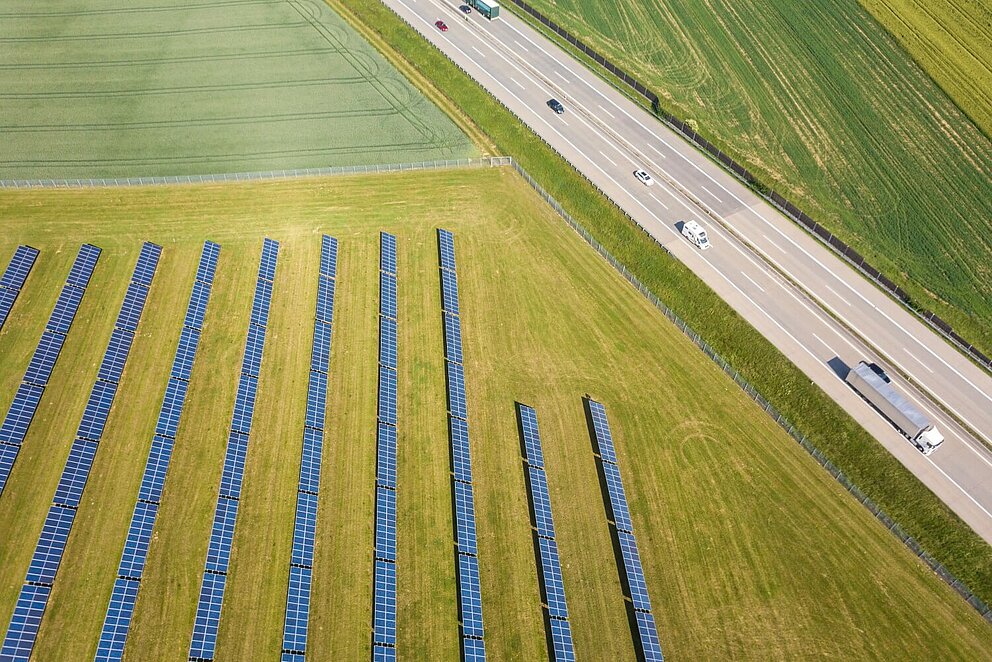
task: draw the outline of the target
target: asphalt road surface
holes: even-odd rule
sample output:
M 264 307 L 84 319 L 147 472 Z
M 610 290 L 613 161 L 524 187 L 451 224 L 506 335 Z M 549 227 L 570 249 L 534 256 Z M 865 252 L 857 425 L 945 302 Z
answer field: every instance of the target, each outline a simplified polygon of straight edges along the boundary
M 979 439 L 992 440 L 992 378 L 953 349 L 942 338 L 776 210 L 670 130 L 504 8 L 499 19 L 488 21 L 476 12 L 463 16 L 455 2 L 438 0 L 382 0 L 488 90 L 693 271 L 774 344 L 985 539 L 992 543 L 992 454 Z M 947 440 L 931 455 L 925 456 L 842 381 L 847 371 L 861 360 L 874 361 L 887 368 L 894 384 L 932 419 Z M 684 220 L 695 220 L 706 229 L 713 247 L 703 253 L 679 234 Z M 656 180 L 653 186 L 646 186 L 632 175 L 642 167 Z M 552 97 L 564 103 L 565 114 L 555 114 L 546 103 Z M 434 25 L 440 19 L 450 28 L 443 32 Z

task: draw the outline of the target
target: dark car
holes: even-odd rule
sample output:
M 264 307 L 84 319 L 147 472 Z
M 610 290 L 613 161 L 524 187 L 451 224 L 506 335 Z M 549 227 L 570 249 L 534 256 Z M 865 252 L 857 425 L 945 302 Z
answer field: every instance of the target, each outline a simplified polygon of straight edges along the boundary
M 551 98 L 546 104 L 557 114 L 563 114 L 565 111 L 564 106 L 557 99 Z
M 448 31 L 448 27 L 443 21 L 439 20 L 435 22 L 435 26 L 441 31 L 443 32 L 447 32 Z
M 467 5 L 461 5 L 458 9 L 463 13 L 467 15 L 471 13 L 472 11 L 471 7 Z

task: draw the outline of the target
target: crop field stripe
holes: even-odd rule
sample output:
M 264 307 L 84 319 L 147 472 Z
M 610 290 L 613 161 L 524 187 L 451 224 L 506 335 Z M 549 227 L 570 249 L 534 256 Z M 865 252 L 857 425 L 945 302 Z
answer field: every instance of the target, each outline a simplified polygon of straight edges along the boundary
M 108 417 L 130 349 L 130 338 L 121 352 L 116 350 L 112 339 L 105 353 L 100 375 L 94 385 L 40 536 L 16 608 L 5 636 L 0 655 L 4 660 L 27 661 L 31 656 L 50 593 L 39 594 L 39 587 L 52 588 Z M 160 246 L 147 242 L 142 247 L 132 278 L 115 324 L 115 333 L 123 333 L 133 337 L 144 309 L 150 287 L 162 250 Z
M 282 644 L 283 659 L 305 656 L 308 636 L 314 550 L 316 536 L 322 450 L 324 440 L 325 416 L 331 347 L 334 298 L 336 283 L 337 239 L 323 234 L 322 241 L 310 369 L 308 388 L 306 424 L 304 428 L 296 512 Z
M 207 240 L 202 249 L 195 282 L 190 295 L 179 345 L 175 352 L 172 371 L 160 411 L 159 422 L 146 463 L 141 485 L 100 637 L 95 658 L 99 662 L 114 662 L 122 659 L 148 553 L 175 441 L 175 434 L 186 400 L 186 388 L 199 344 L 202 319 L 208 303 L 220 249 L 216 243 Z M 171 433 L 163 435 L 163 427 L 168 427 Z
M 62 348 L 100 254 L 100 248 L 85 243 L 79 251 L 28 367 L 0 428 L 0 498 L 4 491 L 21 446 L 25 439 Z
M 39 253 L 37 249 L 21 244 L 16 250 L 3 274 L 0 278 L 0 329 L 1 331 L 22 287 L 30 272 Z
M 214 658 L 233 540 L 257 389 L 257 382 L 262 359 L 279 247 L 279 242 L 266 238 L 263 242 L 247 338 L 242 361 L 242 369 L 228 441 L 222 480 L 220 487 L 188 658 L 195 661 L 208 661 Z

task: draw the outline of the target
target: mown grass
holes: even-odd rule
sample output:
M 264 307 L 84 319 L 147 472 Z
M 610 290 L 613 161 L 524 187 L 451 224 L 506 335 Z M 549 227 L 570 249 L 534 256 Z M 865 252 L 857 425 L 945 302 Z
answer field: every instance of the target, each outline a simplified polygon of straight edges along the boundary
M 365 31 L 375 33 L 378 44 L 393 49 L 394 56 L 405 58 L 478 124 L 502 152 L 511 154 L 578 220 L 631 271 L 694 328 L 839 466 L 855 483 L 985 601 L 992 603 L 992 549 L 790 362 L 687 269 L 663 253 L 619 211 L 532 133 L 435 49 L 429 47 L 387 8 L 374 0 L 336 0 L 331 3 Z
M 911 295 L 914 305 L 933 310 L 984 352 L 992 354 L 992 274 L 988 266 L 992 248 L 992 143 L 862 7 L 850 2 L 805 3 L 800 6 L 780 0 L 698 3 L 685 0 L 655 0 L 645 3 L 574 0 L 537 0 L 533 5 L 657 92 L 663 109 L 699 125 L 699 132 L 838 236 Z
M 6 193 L 0 199 L 10 229 L 0 246 L 6 256 L 18 241 L 32 243 L 43 253 L 0 343 L 5 358 L 0 371 L 5 407 L 45 315 L 44 298 L 64 277 L 73 247 L 90 240 L 106 251 L 0 506 L 0 620 L 6 623 L 141 240 L 157 241 L 166 247 L 146 312 L 68 546 L 35 653 L 39 659 L 85 659 L 93 655 L 201 245 L 208 237 L 223 244 L 217 276 L 127 651 L 127 659 L 179 659 L 186 655 L 219 479 L 261 240 L 268 235 L 282 244 L 217 657 L 241 659 L 278 656 L 290 550 L 320 233 L 334 234 L 341 244 L 310 640 L 314 659 L 356 659 L 369 655 L 375 434 L 378 230 L 396 233 L 399 246 L 399 646 L 411 659 L 453 659 L 459 650 L 435 226 L 456 232 L 487 640 L 494 659 L 541 659 L 547 654 L 513 402 L 534 404 L 539 414 L 577 653 L 585 658 L 630 658 L 633 649 L 581 397 L 588 393 L 607 404 L 665 650 L 675 659 L 828 656 L 973 659 L 992 643 L 992 633 L 975 613 L 899 544 L 656 311 L 558 220 L 511 170 L 506 169 L 222 186 Z

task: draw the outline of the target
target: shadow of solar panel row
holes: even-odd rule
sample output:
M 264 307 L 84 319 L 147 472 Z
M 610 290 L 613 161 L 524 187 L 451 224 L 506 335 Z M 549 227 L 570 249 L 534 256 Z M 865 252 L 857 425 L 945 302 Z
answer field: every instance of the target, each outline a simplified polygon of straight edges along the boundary
M 388 274 L 397 275 L 397 255 L 396 240 L 395 236 L 381 231 L 380 236 L 380 270 Z
M 195 281 L 189 299 L 185 318 L 152 443 L 150 448 L 112 594 L 108 607 L 95 658 L 98 662 L 118 661 L 122 658 L 155 522 L 174 445 L 177 429 L 186 398 L 188 382 L 201 335 L 200 327 L 209 299 L 219 251 L 219 245 L 208 241 L 202 248 Z
M 260 304 L 259 300 L 271 295 L 271 289 L 258 286 L 264 281 L 272 282 L 275 276 L 279 245 L 275 240 L 264 239 L 253 302 L 253 311 L 258 310 L 259 317 L 250 321 L 240 377 L 225 455 L 225 464 L 210 539 L 189 653 L 189 660 L 214 660 L 217 630 L 220 617 L 238 509 L 238 496 L 240 492 L 257 390 L 257 377 L 245 372 L 244 367 L 256 351 L 260 363 L 266 335 L 255 333 L 257 346 L 252 346 L 252 331 L 267 327 L 270 299 Z
M 3 274 L 0 278 L 0 328 L 1 330 L 39 253 L 37 249 L 22 244 L 16 250 Z

